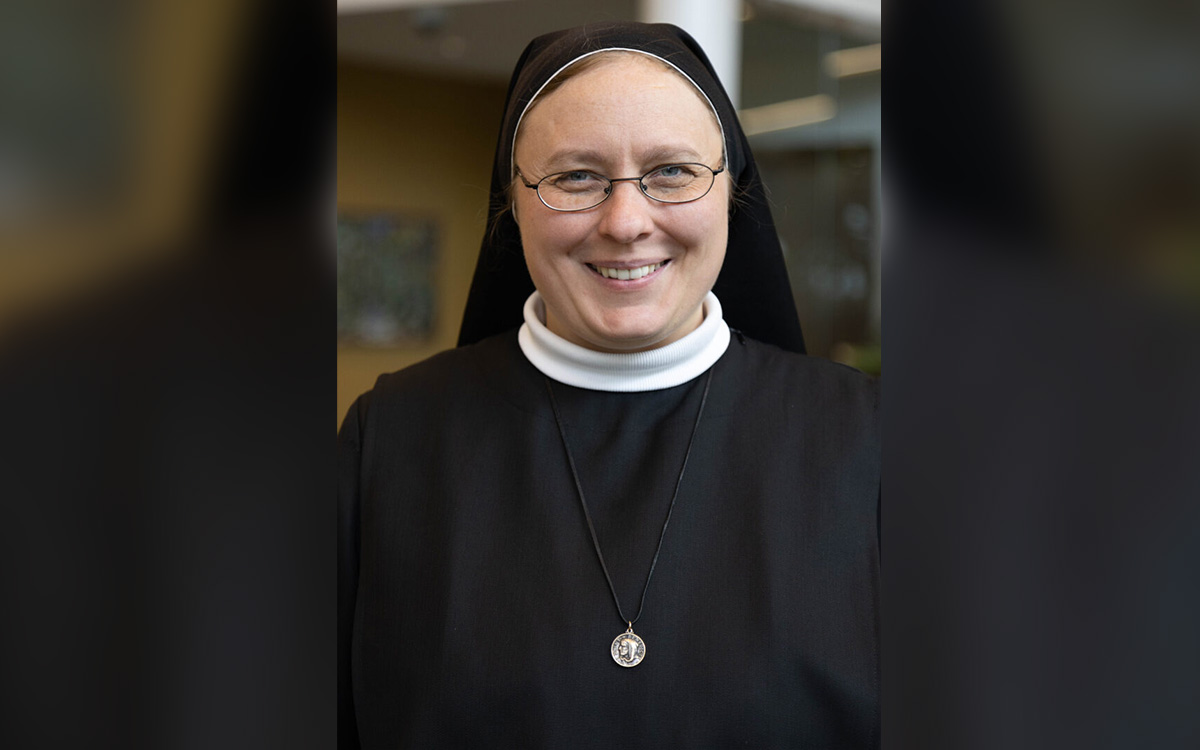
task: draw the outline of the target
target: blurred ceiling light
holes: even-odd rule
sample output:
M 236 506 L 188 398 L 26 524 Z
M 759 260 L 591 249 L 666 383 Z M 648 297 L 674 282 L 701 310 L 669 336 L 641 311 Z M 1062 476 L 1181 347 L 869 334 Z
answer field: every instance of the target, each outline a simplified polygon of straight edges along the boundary
M 742 110 L 738 114 L 747 136 L 804 126 L 831 119 L 836 115 L 837 109 L 835 101 L 829 95 L 821 94 Z
M 844 49 L 828 53 L 824 59 L 824 67 L 829 74 L 835 77 L 844 77 L 879 71 L 881 67 L 881 43 Z
M 499 1 L 497 0 L 337 0 L 337 15 L 413 9 L 430 6 L 446 6 Z
M 881 10 L 882 0 L 755 0 L 760 10 L 790 9 L 817 23 L 847 23 L 863 30 L 872 30 L 877 33 L 882 29 Z
M 412 26 L 418 35 L 435 36 L 444 32 L 449 20 L 449 12 L 443 6 L 428 6 L 414 10 L 412 14 Z

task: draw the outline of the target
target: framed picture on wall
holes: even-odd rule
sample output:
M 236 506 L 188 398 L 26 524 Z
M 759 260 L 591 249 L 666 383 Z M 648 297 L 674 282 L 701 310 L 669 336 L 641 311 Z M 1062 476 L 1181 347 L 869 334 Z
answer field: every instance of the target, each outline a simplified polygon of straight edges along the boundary
M 433 219 L 390 213 L 366 213 L 352 214 L 339 212 L 337 223 L 337 330 L 339 343 L 383 347 L 426 341 L 433 333 L 435 309 L 435 268 L 438 252 L 438 226 Z

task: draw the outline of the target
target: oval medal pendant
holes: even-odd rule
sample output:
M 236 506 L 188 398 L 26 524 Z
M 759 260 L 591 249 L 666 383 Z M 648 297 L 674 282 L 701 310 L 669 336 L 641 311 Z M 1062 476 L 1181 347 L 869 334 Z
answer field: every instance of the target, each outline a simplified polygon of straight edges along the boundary
M 634 667 L 641 663 L 645 655 L 645 642 L 633 632 L 631 626 L 628 630 L 617 636 L 612 643 L 610 651 L 615 662 L 622 667 Z

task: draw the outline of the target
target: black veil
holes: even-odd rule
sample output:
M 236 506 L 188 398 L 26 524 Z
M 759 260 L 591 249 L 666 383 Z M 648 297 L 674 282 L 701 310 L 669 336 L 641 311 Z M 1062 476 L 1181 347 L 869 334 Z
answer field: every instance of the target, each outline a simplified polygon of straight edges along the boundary
M 519 231 L 506 207 L 505 190 L 511 179 L 511 153 L 517 125 L 530 100 L 562 67 L 590 52 L 613 48 L 638 50 L 664 59 L 689 77 L 712 102 L 724 130 L 728 166 L 738 198 L 731 214 L 726 258 L 713 290 L 721 302 L 726 322 L 750 337 L 798 353 L 806 350 L 778 238 L 755 161 L 732 105 L 704 52 L 690 35 L 673 25 L 616 22 L 589 25 L 539 36 L 526 47 L 515 68 L 510 84 L 493 166 L 488 221 L 457 344 L 466 345 L 521 325 L 523 304 L 534 288 L 525 265 Z

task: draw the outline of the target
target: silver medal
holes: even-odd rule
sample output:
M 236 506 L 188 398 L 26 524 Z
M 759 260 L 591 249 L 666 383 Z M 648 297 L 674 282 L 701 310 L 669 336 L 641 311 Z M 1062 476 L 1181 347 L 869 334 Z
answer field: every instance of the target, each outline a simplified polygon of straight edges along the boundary
M 612 643 L 610 651 L 615 662 L 622 667 L 634 667 L 641 663 L 645 655 L 645 643 L 639 636 L 634 633 L 631 628 L 616 637 Z

